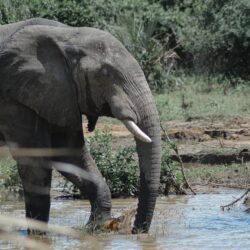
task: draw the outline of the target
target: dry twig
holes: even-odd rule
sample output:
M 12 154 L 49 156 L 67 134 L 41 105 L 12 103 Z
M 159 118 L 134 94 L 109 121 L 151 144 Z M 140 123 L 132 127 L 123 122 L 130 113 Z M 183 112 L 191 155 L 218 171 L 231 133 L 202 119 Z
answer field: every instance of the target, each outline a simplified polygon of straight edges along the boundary
M 181 166 L 181 170 L 183 177 L 184 182 L 185 184 L 190 190 L 195 196 L 196 194 L 196 193 L 192 188 L 188 182 L 186 177 L 185 174 L 184 169 L 184 165 L 179 153 L 177 146 L 174 144 L 173 143 L 168 136 L 168 135 L 162 124 L 161 123 L 161 128 L 164 134 L 164 138 L 169 142 L 175 152 L 177 156 Z

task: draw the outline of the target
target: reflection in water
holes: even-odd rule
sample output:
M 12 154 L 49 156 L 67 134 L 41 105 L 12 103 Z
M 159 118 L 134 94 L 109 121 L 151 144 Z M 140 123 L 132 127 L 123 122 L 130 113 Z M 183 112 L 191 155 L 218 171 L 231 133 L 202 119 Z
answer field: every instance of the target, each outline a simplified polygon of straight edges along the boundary
M 219 193 L 206 194 L 202 194 L 194 196 L 177 196 L 163 197 L 159 197 L 151 230 L 149 235 L 137 235 L 110 233 L 96 235 L 95 237 L 89 236 L 82 241 L 76 240 L 62 236 L 49 235 L 47 242 L 50 242 L 52 249 L 144 249 L 148 250 L 161 249 L 215 249 L 219 248 L 228 249 L 250 249 L 250 215 L 244 212 L 245 208 L 243 204 L 228 211 L 221 211 L 220 206 L 228 203 L 241 194 L 243 191 L 231 190 L 224 190 Z M 56 201 L 52 201 L 50 222 L 54 224 L 64 225 L 78 228 L 82 228 L 89 216 L 89 206 L 87 202 L 79 201 Z M 19 217 L 24 217 L 24 206 L 22 201 L 2 201 L 0 207 L 1 214 L 4 214 Z M 113 216 L 117 217 L 121 214 L 123 209 L 127 209 L 132 204 L 136 205 L 136 200 L 132 199 L 121 199 L 113 201 Z M 14 247 L 10 243 L 0 242 L 1 249 L 20 249 Z

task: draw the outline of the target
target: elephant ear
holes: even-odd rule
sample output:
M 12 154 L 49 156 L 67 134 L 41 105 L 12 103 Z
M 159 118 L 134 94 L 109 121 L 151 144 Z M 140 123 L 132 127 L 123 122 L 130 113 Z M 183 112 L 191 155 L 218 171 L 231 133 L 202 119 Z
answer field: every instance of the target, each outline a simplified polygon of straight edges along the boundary
M 0 96 L 2 91 L 4 97 L 10 98 L 28 107 L 50 122 L 56 125 L 66 127 L 79 127 L 81 124 L 81 114 L 79 110 L 75 85 L 71 75 L 65 54 L 56 41 L 50 37 L 41 34 L 36 36 L 35 32 L 29 32 L 24 30 L 10 39 L 10 42 L 0 49 Z

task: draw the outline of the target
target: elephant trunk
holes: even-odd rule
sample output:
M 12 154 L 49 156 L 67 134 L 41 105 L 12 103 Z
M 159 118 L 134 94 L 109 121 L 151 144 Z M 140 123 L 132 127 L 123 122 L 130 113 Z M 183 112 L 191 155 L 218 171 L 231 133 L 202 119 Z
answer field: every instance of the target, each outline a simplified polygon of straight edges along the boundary
M 152 141 L 150 144 L 135 137 L 137 151 L 139 160 L 140 172 L 140 187 L 139 200 L 138 205 L 137 212 L 132 233 L 144 233 L 148 232 L 152 219 L 158 193 L 159 187 L 160 178 L 161 156 L 161 133 L 159 117 L 153 97 L 149 89 L 147 84 L 145 84 L 145 79 L 144 77 L 140 83 L 141 88 L 138 89 L 138 84 L 135 88 L 134 93 L 137 93 L 135 98 L 136 102 L 134 103 L 139 113 L 140 118 L 137 124 L 138 126 Z
M 158 193 L 160 178 L 161 154 L 161 134 L 159 117 L 153 97 L 142 71 L 140 70 L 136 72 L 131 68 L 130 68 L 128 76 L 124 74 L 125 84 L 123 84 L 123 92 L 118 88 L 109 99 L 109 102 L 113 116 L 122 121 L 129 130 L 135 137 L 140 169 L 140 182 L 139 199 L 137 212 L 132 233 L 148 232 L 152 219 Z M 133 67 L 138 69 L 138 63 Z M 124 104 L 130 103 L 129 107 L 124 105 Z

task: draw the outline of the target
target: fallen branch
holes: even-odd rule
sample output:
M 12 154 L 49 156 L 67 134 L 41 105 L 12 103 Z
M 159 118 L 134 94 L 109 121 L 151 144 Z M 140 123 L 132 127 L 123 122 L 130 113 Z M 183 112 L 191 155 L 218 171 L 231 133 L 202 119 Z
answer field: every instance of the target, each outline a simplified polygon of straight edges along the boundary
M 221 207 L 222 210 L 224 211 L 225 208 L 230 209 L 231 205 L 232 206 L 241 200 L 250 192 L 250 188 L 248 188 L 241 196 L 232 202 L 226 205 L 222 206 Z
M 167 140 L 170 144 L 172 148 L 175 152 L 177 156 L 181 166 L 181 171 L 183 176 L 184 184 L 188 188 L 189 188 L 191 192 L 195 195 L 196 195 L 196 193 L 192 188 L 188 182 L 186 177 L 185 174 L 184 169 L 184 165 L 179 153 L 177 146 L 172 142 L 168 136 L 168 135 L 162 124 L 160 124 L 162 130 L 164 134 L 164 139 Z

